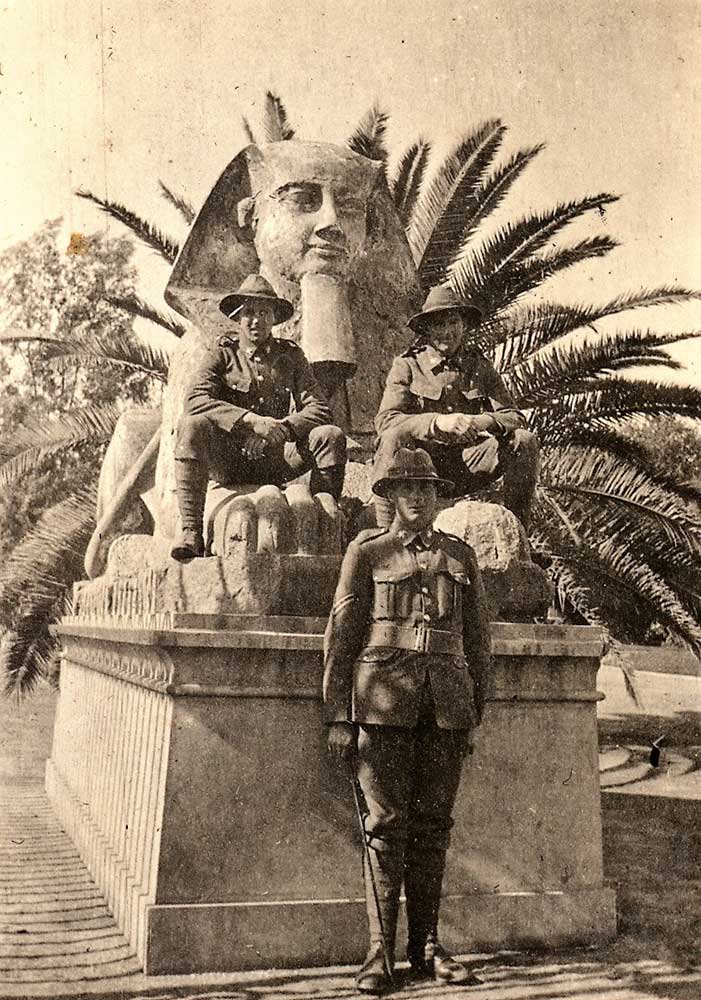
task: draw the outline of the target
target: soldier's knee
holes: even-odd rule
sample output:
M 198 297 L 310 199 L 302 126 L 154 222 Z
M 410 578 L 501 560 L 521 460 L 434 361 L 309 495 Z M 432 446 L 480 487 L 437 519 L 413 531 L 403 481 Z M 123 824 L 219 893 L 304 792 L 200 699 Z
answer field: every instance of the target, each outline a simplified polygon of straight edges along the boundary
M 211 428 L 211 423 L 205 415 L 185 415 L 179 421 L 177 427 L 175 457 L 180 458 L 201 458 L 209 443 Z
M 521 451 L 538 455 L 540 448 L 538 438 L 536 434 L 531 431 L 524 429 L 517 429 L 514 433 L 514 446 L 516 451 Z
M 386 454 L 392 454 L 401 448 L 411 448 L 415 446 L 416 440 L 413 434 L 407 429 L 405 429 L 400 426 L 384 432 L 378 439 L 376 452 Z
M 325 464 L 334 465 L 345 464 L 347 443 L 345 434 L 340 428 L 334 425 L 322 425 L 312 429 L 309 435 L 309 447 L 313 454 L 322 454 L 331 460 Z

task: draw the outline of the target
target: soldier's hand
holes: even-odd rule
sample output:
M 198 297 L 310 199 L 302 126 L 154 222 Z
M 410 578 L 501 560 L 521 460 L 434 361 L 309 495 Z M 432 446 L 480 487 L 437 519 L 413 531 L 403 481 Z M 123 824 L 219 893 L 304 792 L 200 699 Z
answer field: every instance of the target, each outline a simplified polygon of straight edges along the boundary
M 245 439 L 243 450 L 246 456 L 255 460 L 262 458 L 266 448 L 267 444 L 266 440 L 252 433 Z
M 267 445 L 271 448 L 280 448 L 287 440 L 288 442 L 290 436 L 286 426 L 282 422 L 278 421 L 275 426 L 271 429 L 266 438 Z
M 329 725 L 327 744 L 329 751 L 340 760 L 348 760 L 355 752 L 357 744 L 357 729 L 352 723 L 346 722 L 334 722 Z
M 243 419 L 244 424 L 263 442 L 262 448 L 257 449 L 261 452 L 267 447 L 280 447 L 289 439 L 290 435 L 288 429 L 284 423 L 272 417 L 251 413 L 247 413 Z
M 454 414 L 441 414 L 436 418 L 435 427 L 441 436 L 466 444 L 473 444 L 477 442 L 480 429 L 475 416 L 467 414 L 456 413 Z

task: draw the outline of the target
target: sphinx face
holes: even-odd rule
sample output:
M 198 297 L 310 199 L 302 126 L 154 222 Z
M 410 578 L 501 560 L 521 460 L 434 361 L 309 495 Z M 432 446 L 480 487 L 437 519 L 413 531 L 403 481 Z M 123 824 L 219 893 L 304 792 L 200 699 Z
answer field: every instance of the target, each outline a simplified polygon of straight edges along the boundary
M 278 275 L 297 284 L 307 274 L 322 274 L 344 279 L 352 273 L 366 241 L 368 203 L 378 175 L 378 165 L 337 147 L 313 143 L 299 143 L 288 141 L 263 147 L 261 160 L 251 168 L 252 204 L 243 208 L 249 213 L 255 248 L 261 263 L 261 270 L 273 279 Z

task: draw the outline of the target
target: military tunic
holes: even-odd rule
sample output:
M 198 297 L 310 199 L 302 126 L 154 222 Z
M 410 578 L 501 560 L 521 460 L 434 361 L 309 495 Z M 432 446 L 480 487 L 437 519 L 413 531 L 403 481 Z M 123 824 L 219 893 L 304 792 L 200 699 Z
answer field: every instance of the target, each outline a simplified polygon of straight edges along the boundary
M 456 538 L 431 529 L 419 535 L 404 532 L 395 525 L 388 530 L 363 531 L 346 552 L 325 639 L 324 703 L 326 721 L 358 724 L 358 775 L 368 808 L 365 824 L 370 844 L 378 850 L 399 850 L 408 839 L 423 848 L 445 849 L 452 823 L 451 814 L 470 731 L 481 721 L 490 665 L 488 618 L 481 576 L 473 550 Z
M 481 489 L 504 476 L 504 502 L 526 524 L 538 473 L 538 442 L 536 436 L 526 429 L 526 418 L 516 407 L 508 389 L 490 361 L 474 348 L 465 347 L 453 357 L 445 358 L 430 343 L 421 341 L 395 359 L 387 379 L 385 390 L 375 422 L 378 438 L 375 468 L 382 468 L 398 448 L 421 446 L 430 454 L 439 475 L 455 483 L 459 494 Z M 472 415 L 490 414 L 491 428 L 478 432 L 479 441 L 466 446 L 442 433 L 436 426 L 439 415 L 460 413 Z
M 199 461 L 205 458 L 212 478 L 222 483 L 253 482 L 281 483 L 315 465 L 321 469 L 341 467 L 345 464 L 345 436 L 332 423 L 331 411 L 302 351 L 291 341 L 272 337 L 261 347 L 244 350 L 236 337 L 221 337 L 191 374 L 186 392 L 184 413 L 179 423 L 175 459 Z M 251 428 L 241 422 L 247 413 L 271 417 L 283 423 L 288 439 L 283 448 L 254 459 L 248 454 L 246 445 L 252 434 Z

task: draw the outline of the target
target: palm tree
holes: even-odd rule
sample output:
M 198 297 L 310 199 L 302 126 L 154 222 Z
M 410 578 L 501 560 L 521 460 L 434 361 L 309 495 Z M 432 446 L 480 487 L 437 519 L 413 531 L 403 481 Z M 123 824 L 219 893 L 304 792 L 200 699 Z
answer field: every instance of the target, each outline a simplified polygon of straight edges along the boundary
M 657 306 L 671 306 L 701 296 L 677 285 L 645 289 L 593 305 L 542 301 L 542 286 L 548 279 L 580 263 L 607 255 L 617 244 L 606 234 L 567 242 L 563 233 L 572 222 L 604 212 L 617 198 L 608 193 L 589 195 L 494 227 L 494 213 L 543 147 L 535 144 L 500 160 L 506 127 L 500 120 L 485 121 L 465 134 L 441 163 L 432 164 L 430 142 L 420 138 L 400 154 L 392 171 L 385 142 L 387 115 L 374 105 L 347 141 L 352 150 L 383 163 L 389 191 L 402 221 L 423 287 L 445 282 L 482 308 L 481 344 L 507 382 L 542 444 L 542 470 L 530 543 L 549 563 L 560 609 L 567 618 L 600 625 L 612 641 L 641 641 L 652 622 L 662 626 L 669 637 L 701 650 L 701 597 L 697 584 L 701 546 L 701 524 L 694 504 L 699 492 L 651 466 L 646 450 L 630 439 L 630 429 L 647 428 L 653 433 L 656 417 L 674 415 L 701 419 L 701 391 L 628 375 L 629 370 L 645 366 L 677 368 L 666 347 L 698 333 L 673 334 L 633 328 L 610 335 L 596 326 L 602 321 Z M 178 243 L 121 205 L 80 191 L 172 264 Z M 268 92 L 260 137 L 266 141 L 285 141 L 295 136 L 280 98 Z M 178 335 L 178 322 L 145 303 L 133 299 L 119 305 Z M 188 201 L 161 184 L 161 192 L 189 225 L 195 213 Z M 255 134 L 244 118 L 243 135 L 252 142 Z M 33 447 L 45 446 L 40 431 Z

